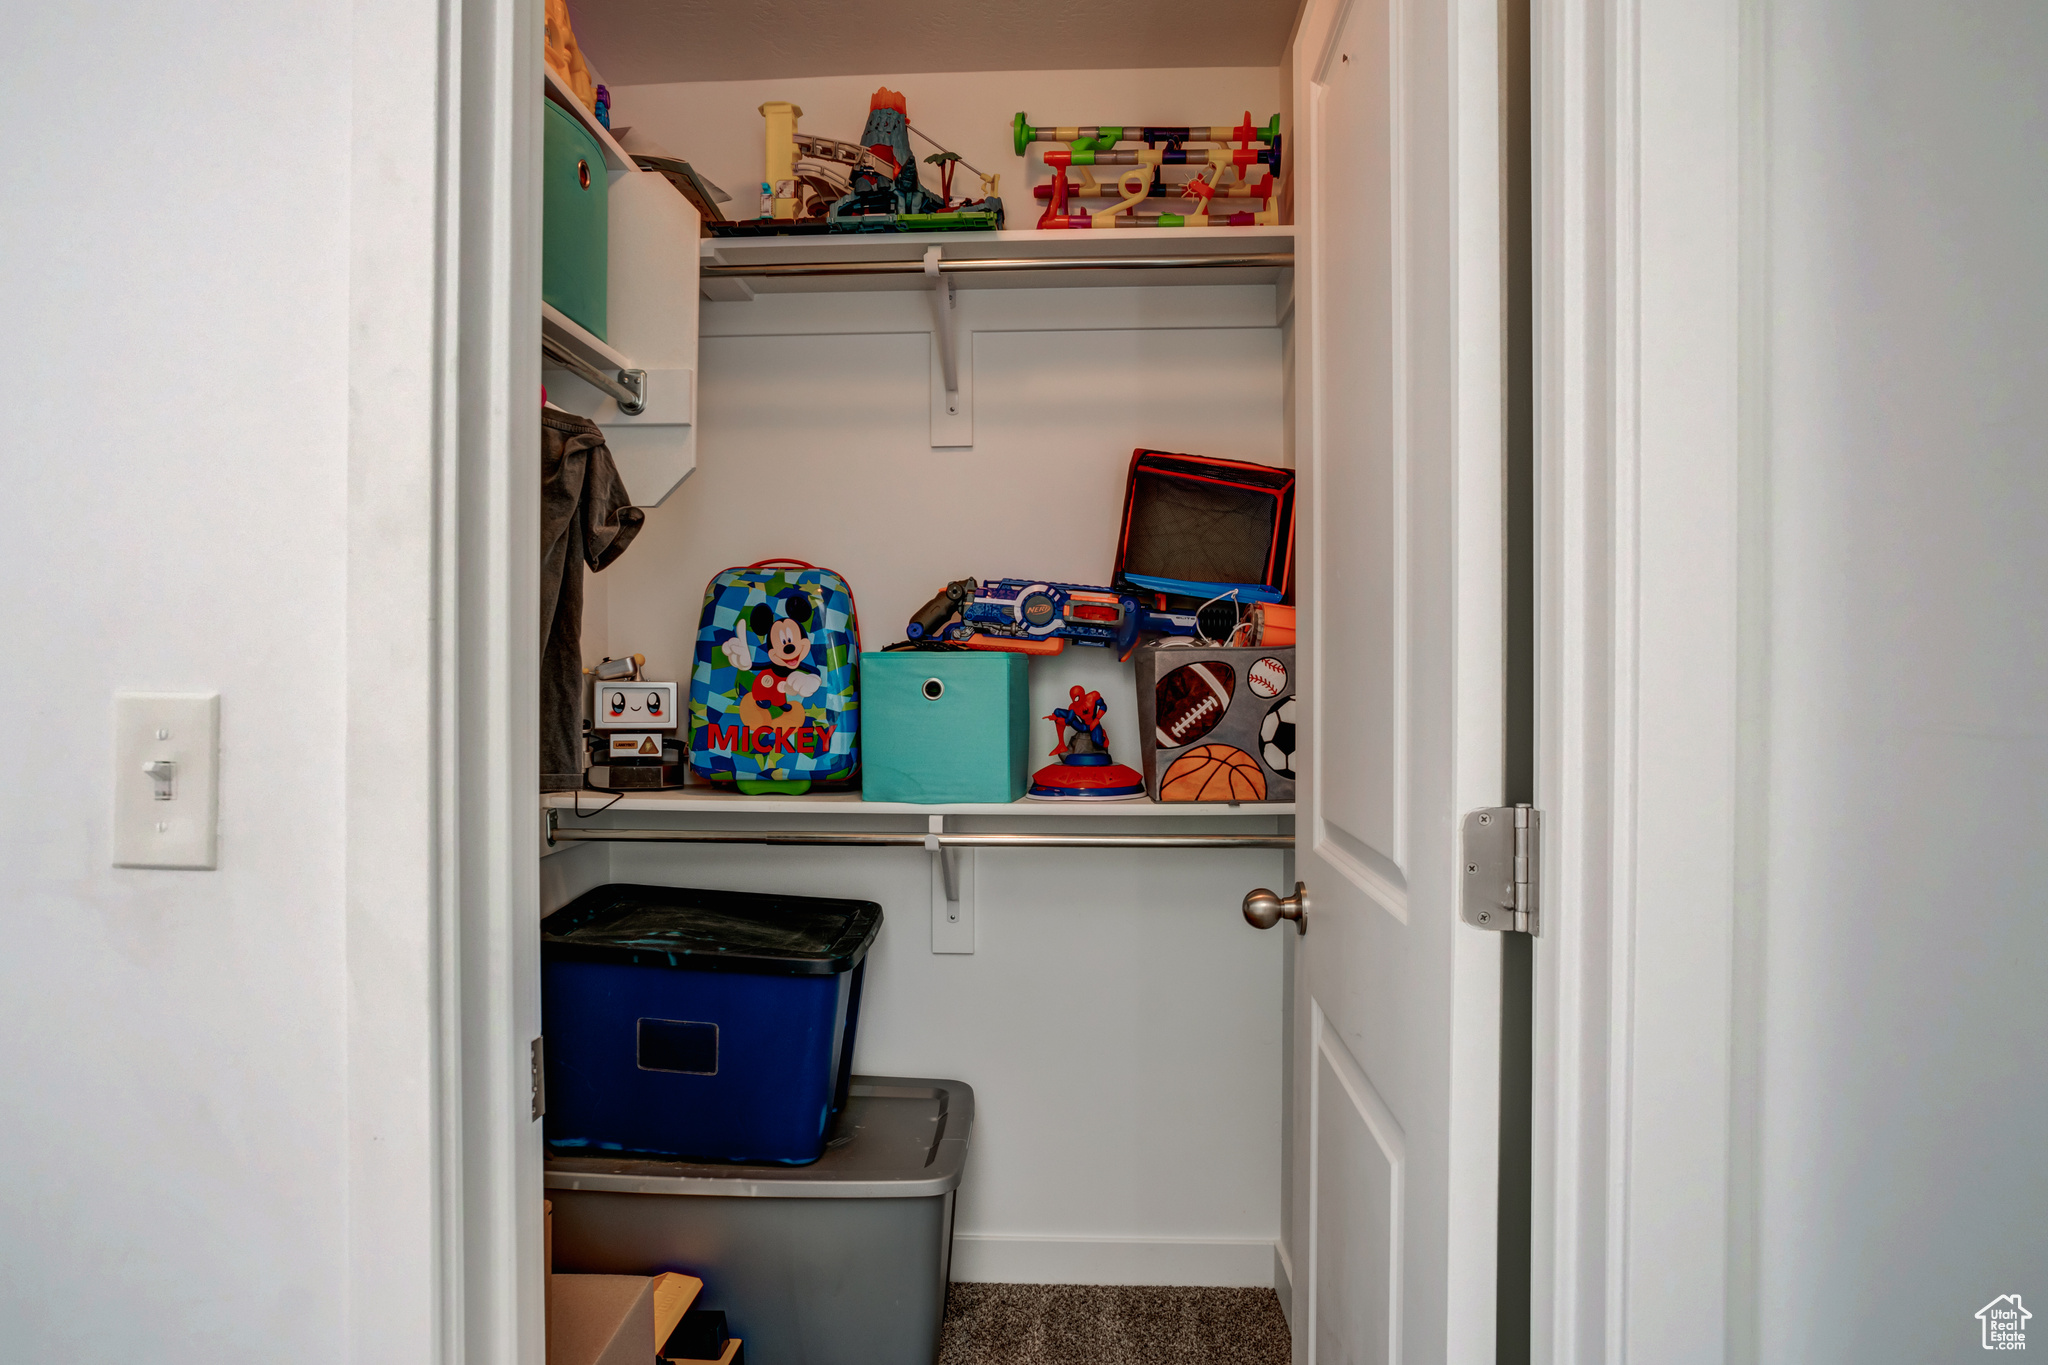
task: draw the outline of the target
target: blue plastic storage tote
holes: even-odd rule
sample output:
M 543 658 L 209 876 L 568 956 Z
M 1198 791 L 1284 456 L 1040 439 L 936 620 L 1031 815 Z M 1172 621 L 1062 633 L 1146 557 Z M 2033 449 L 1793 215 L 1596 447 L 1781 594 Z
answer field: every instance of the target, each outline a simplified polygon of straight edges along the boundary
M 881 907 L 871 902 L 620 884 L 596 888 L 542 923 L 542 996 L 546 1067 L 546 1143 L 561 1156 L 624 1153 L 718 1161 L 805 1164 L 819 1159 L 834 1115 L 846 1103 L 865 956 L 883 921 Z

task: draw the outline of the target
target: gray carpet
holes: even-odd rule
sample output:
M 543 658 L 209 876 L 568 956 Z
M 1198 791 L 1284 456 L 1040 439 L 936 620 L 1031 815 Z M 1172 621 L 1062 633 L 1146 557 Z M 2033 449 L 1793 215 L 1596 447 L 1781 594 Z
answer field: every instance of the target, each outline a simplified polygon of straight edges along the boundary
M 1275 1293 L 1269 1289 L 955 1283 L 950 1288 L 939 1365 L 1287 1365 L 1291 1358 L 1290 1334 Z

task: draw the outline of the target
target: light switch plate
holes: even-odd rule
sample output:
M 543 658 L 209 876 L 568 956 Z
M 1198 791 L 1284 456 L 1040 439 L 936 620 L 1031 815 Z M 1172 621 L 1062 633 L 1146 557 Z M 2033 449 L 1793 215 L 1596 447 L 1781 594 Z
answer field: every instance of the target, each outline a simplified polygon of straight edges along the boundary
M 217 823 L 219 728 L 219 694 L 119 693 L 115 698 L 114 862 L 117 866 L 174 869 L 214 869 L 217 865 Z

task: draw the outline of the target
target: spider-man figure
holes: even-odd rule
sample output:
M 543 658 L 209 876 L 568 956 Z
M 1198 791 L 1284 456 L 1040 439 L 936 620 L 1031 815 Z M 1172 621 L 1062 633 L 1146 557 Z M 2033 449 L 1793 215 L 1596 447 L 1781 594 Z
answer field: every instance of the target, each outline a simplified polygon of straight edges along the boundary
M 1109 709 L 1100 694 L 1077 685 L 1070 688 L 1070 705 L 1053 711 L 1047 718 L 1055 724 L 1059 741 L 1052 753 L 1058 761 L 1037 771 L 1025 795 L 1037 800 L 1126 800 L 1145 795 L 1144 779 L 1137 771 L 1114 762 L 1108 750 L 1106 732 L 1101 719 Z
M 1103 762 L 1108 760 L 1106 733 L 1100 719 L 1109 709 L 1099 692 L 1087 691 L 1077 685 L 1070 688 L 1070 707 L 1057 709 L 1046 718 L 1055 722 L 1058 739 L 1055 749 L 1049 752 L 1054 756 L 1100 755 Z

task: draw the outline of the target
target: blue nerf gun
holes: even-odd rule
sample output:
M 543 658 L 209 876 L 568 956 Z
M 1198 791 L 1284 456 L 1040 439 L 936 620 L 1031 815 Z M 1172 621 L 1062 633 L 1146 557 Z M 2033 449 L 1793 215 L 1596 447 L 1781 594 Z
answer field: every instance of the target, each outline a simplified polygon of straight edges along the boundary
M 1018 579 L 977 581 L 970 578 L 952 582 L 911 617 L 905 632 L 910 641 L 933 640 L 976 648 L 1040 655 L 1059 655 L 1069 640 L 1086 645 L 1116 648 L 1119 659 L 1128 659 L 1142 634 L 1197 635 L 1197 614 L 1156 611 L 1142 606 L 1135 598 L 1103 587 Z

